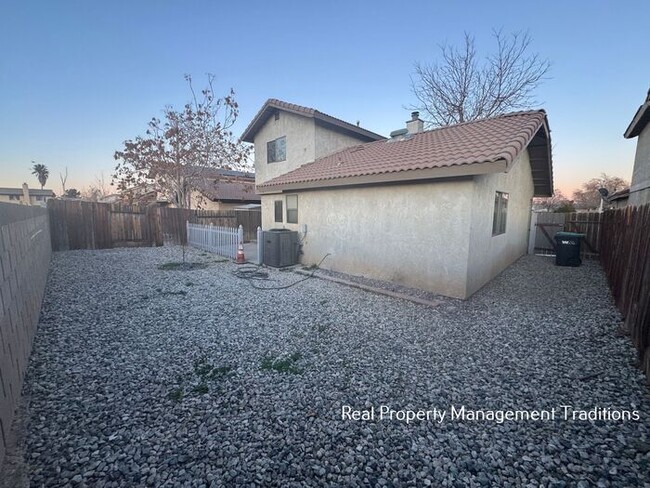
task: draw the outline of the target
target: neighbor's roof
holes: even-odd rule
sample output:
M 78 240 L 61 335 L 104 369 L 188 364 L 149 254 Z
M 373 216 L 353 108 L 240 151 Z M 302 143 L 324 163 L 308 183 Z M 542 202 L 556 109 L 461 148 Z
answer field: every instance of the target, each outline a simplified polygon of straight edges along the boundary
M 643 130 L 650 121 L 650 90 L 649 90 L 644 104 L 640 106 L 630 124 L 624 134 L 624 137 L 629 139 L 638 136 Z
M 294 104 L 275 99 L 268 99 L 250 123 L 242 135 L 241 139 L 245 142 L 254 142 L 254 137 L 268 119 L 279 110 L 315 119 L 318 123 L 334 130 L 355 136 L 365 142 L 380 140 L 386 139 L 382 136 L 357 126 L 323 113 L 315 109 Z
M 622 190 L 620 190 L 610 195 L 608 198 L 609 201 L 621 200 L 629 198 L 630 193 L 630 189 L 629 187 Z
M 396 140 L 380 141 L 354 146 L 316 160 L 257 186 L 259 191 L 267 192 L 306 188 L 378 183 L 390 181 L 402 181 L 508 171 L 512 163 L 526 147 L 529 151 L 536 196 L 549 196 L 553 193 L 550 135 L 545 110 L 510 113 L 496 117 L 449 126 L 406 136 Z
M 31 189 L 31 187 L 28 191 L 30 196 L 47 196 L 51 197 L 54 196 L 54 191 L 47 189 Z M 23 195 L 23 188 L 0 188 L 0 194 L 7 195 Z
M 212 168 L 202 168 L 200 175 L 192 177 L 194 187 L 204 195 L 213 201 L 221 201 L 228 200 L 240 202 L 260 202 L 260 197 L 255 191 L 255 175 L 251 173 L 245 173 L 241 171 L 234 171 Z

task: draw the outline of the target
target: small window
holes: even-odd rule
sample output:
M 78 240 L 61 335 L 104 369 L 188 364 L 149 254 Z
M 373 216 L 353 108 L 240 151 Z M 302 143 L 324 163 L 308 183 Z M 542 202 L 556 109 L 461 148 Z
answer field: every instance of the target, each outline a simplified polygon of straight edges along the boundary
M 298 195 L 289 195 L 286 197 L 287 207 L 287 223 L 291 223 L 298 224 Z
M 275 206 L 275 219 L 274 219 L 276 223 L 278 222 L 282 223 L 283 221 L 283 204 L 282 200 L 277 200 L 274 202 Z
M 267 163 L 279 162 L 286 160 L 286 137 L 282 137 L 274 140 L 267 143 Z
M 501 192 L 497 191 L 495 195 L 495 200 L 492 235 L 494 236 L 504 234 L 506 230 L 506 224 L 507 210 L 509 195 L 508 193 Z
M 16 201 L 21 199 L 21 196 L 17 195 L 9 195 L 9 199 L 10 201 L 12 200 L 16 200 Z

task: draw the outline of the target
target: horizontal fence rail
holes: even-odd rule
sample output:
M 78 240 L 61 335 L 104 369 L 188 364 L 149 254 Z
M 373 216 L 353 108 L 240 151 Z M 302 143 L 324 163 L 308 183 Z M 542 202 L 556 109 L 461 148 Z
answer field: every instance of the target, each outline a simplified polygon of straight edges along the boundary
M 243 227 L 236 228 L 208 225 L 194 224 L 187 221 L 187 236 L 188 244 L 194 247 L 220 255 L 235 260 L 237 255 L 238 245 L 243 242 Z

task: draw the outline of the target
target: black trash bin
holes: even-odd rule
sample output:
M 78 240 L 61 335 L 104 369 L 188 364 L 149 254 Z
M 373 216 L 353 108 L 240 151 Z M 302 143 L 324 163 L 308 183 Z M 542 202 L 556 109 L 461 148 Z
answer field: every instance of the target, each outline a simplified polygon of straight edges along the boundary
M 584 234 L 569 232 L 559 232 L 555 235 L 556 247 L 556 265 L 561 266 L 569 266 L 576 267 L 581 265 L 580 252 L 582 238 L 584 238 Z

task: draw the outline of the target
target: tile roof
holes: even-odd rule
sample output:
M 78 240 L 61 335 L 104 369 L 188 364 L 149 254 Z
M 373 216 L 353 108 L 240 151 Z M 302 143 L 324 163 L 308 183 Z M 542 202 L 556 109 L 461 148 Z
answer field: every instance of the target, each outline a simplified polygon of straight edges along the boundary
M 316 160 L 257 186 L 261 190 L 281 189 L 282 185 L 312 182 L 321 182 L 324 187 L 335 180 L 370 175 L 406 172 L 416 170 L 462 166 L 483 163 L 505 162 L 508 167 L 523 149 L 527 147 L 543 126 L 548 131 L 545 111 L 539 110 L 512 113 L 492 118 L 449 126 L 406 136 L 397 140 L 379 141 L 354 146 Z M 552 176 L 550 165 L 550 149 L 547 149 L 547 170 L 552 193 Z
M 367 130 L 361 127 L 344 121 L 314 109 L 276 99 L 268 99 L 260 110 L 252 120 L 243 133 L 241 139 L 246 142 L 254 142 L 255 135 L 268 119 L 276 110 L 280 110 L 312 118 L 341 132 L 353 134 L 364 142 L 380 140 L 386 139 L 380 135 Z
M 260 196 L 256 193 L 254 179 L 246 178 L 227 177 L 221 180 L 210 178 L 203 178 L 193 183 L 196 189 L 211 200 L 216 201 L 223 201 L 230 200 L 246 202 L 260 202 Z

